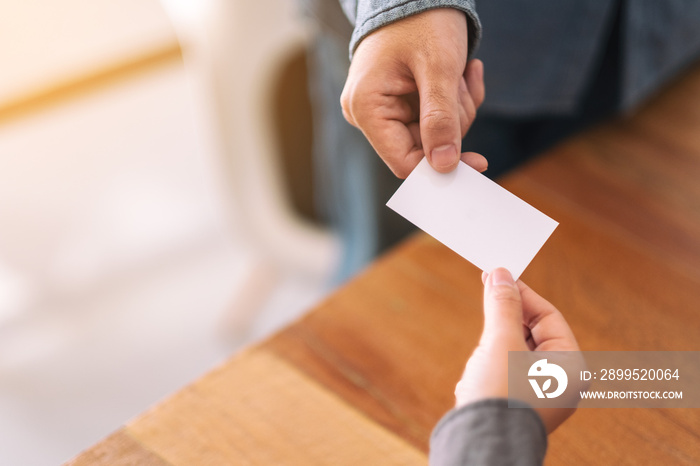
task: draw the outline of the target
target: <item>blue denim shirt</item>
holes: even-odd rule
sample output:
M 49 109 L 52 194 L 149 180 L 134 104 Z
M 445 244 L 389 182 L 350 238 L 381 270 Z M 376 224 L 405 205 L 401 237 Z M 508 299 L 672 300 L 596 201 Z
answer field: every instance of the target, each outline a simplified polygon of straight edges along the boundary
M 666 0 L 660 1 L 616 0 L 490 0 L 476 3 L 472 0 L 340 0 L 343 9 L 354 26 L 350 47 L 351 55 L 364 37 L 380 27 L 403 18 L 432 8 L 449 7 L 460 9 L 468 15 L 471 53 L 478 47 L 476 55 L 484 61 L 487 98 L 480 112 L 504 115 L 543 115 L 568 114 L 574 112 L 602 54 L 602 48 L 607 42 L 609 29 L 619 6 L 622 21 L 621 54 L 621 108 L 626 109 L 639 102 L 682 69 L 700 57 L 700 2 L 696 0 Z
M 481 32 L 481 26 L 474 7 L 474 0 L 419 0 L 407 1 L 393 0 L 389 1 L 381 0 L 340 0 L 341 5 L 349 19 L 355 26 L 350 43 L 350 53 L 351 57 L 361 40 L 373 31 L 383 26 L 412 15 L 436 8 L 456 8 L 466 13 L 468 21 L 469 49 L 470 55 L 480 40 Z

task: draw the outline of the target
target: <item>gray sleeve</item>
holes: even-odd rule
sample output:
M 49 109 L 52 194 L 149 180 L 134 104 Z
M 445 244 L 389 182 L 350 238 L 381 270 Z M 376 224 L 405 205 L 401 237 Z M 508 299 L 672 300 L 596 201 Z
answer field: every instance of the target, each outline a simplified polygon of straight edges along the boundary
M 547 446 L 547 437 L 545 428 L 538 414 L 528 404 L 518 403 L 519 407 L 509 407 L 507 399 L 487 399 L 467 405 L 449 412 L 440 421 L 433 431 L 430 442 L 430 466 L 498 465 L 512 465 L 527 466 L 543 464 Z
M 355 25 L 349 48 L 351 58 L 357 46 L 368 34 L 381 27 L 412 15 L 436 8 L 454 8 L 466 12 L 468 23 L 469 56 L 476 49 L 481 37 L 481 24 L 475 10 L 474 0 L 339 0 L 348 19 Z

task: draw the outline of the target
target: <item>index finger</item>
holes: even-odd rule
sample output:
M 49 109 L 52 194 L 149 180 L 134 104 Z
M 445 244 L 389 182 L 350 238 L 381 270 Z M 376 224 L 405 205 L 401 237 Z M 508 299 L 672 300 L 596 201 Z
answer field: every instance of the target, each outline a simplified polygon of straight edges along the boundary
M 418 164 L 424 155 L 423 149 L 418 146 L 408 126 L 400 121 L 394 120 L 376 120 L 361 129 L 377 153 L 397 177 L 404 179 L 409 175 Z
M 397 177 L 406 178 L 423 157 L 423 153 L 419 130 L 414 109 L 408 101 L 408 97 L 382 94 L 378 92 L 357 92 L 349 106 L 356 125 L 363 133 L 377 153 Z
M 517 284 L 520 291 L 523 304 L 523 322 L 530 330 L 536 349 L 540 351 L 579 351 L 579 346 L 573 333 L 561 312 L 520 280 Z

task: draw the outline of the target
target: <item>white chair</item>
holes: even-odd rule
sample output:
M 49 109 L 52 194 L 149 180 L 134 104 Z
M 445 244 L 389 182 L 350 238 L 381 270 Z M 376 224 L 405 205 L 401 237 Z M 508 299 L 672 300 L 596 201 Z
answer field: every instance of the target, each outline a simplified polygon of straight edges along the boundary
M 235 313 L 232 325 L 245 327 L 284 273 L 302 274 L 314 280 L 327 281 L 334 270 L 340 255 L 340 246 L 337 238 L 329 232 L 305 222 L 293 209 L 285 189 L 279 162 L 276 136 L 273 131 L 271 93 L 281 62 L 304 47 L 311 32 L 301 18 L 294 0 L 161 0 L 171 17 L 182 46 L 185 64 L 193 78 L 195 94 L 204 111 L 205 125 L 210 131 L 207 137 L 221 164 L 226 197 L 235 234 L 251 253 L 253 265 L 244 288 L 235 299 Z

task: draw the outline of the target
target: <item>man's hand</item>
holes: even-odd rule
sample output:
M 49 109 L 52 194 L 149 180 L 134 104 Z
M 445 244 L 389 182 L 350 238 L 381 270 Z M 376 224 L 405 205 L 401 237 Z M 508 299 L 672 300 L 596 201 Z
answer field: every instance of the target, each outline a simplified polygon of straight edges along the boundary
M 488 164 L 483 156 L 473 153 L 461 154 L 461 141 L 468 130 L 484 98 L 483 63 L 475 59 L 467 62 L 468 46 L 467 21 L 464 13 L 456 9 L 444 8 L 423 12 L 383 27 L 367 36 L 356 49 L 341 99 L 344 116 L 352 125 L 361 129 L 378 154 L 398 177 L 405 178 L 425 155 L 434 169 L 447 173 L 456 167 L 460 158 L 478 171 L 484 171 Z
M 551 304 L 522 282 L 514 283 L 511 274 L 505 269 L 496 269 L 488 275 L 484 274 L 484 328 L 479 344 L 468 361 L 463 375 L 455 391 L 458 407 L 481 399 L 492 398 L 508 398 L 508 351 L 579 351 L 579 347 L 571 330 L 561 313 Z M 574 412 L 574 408 L 536 408 L 543 421 L 549 434 Z

